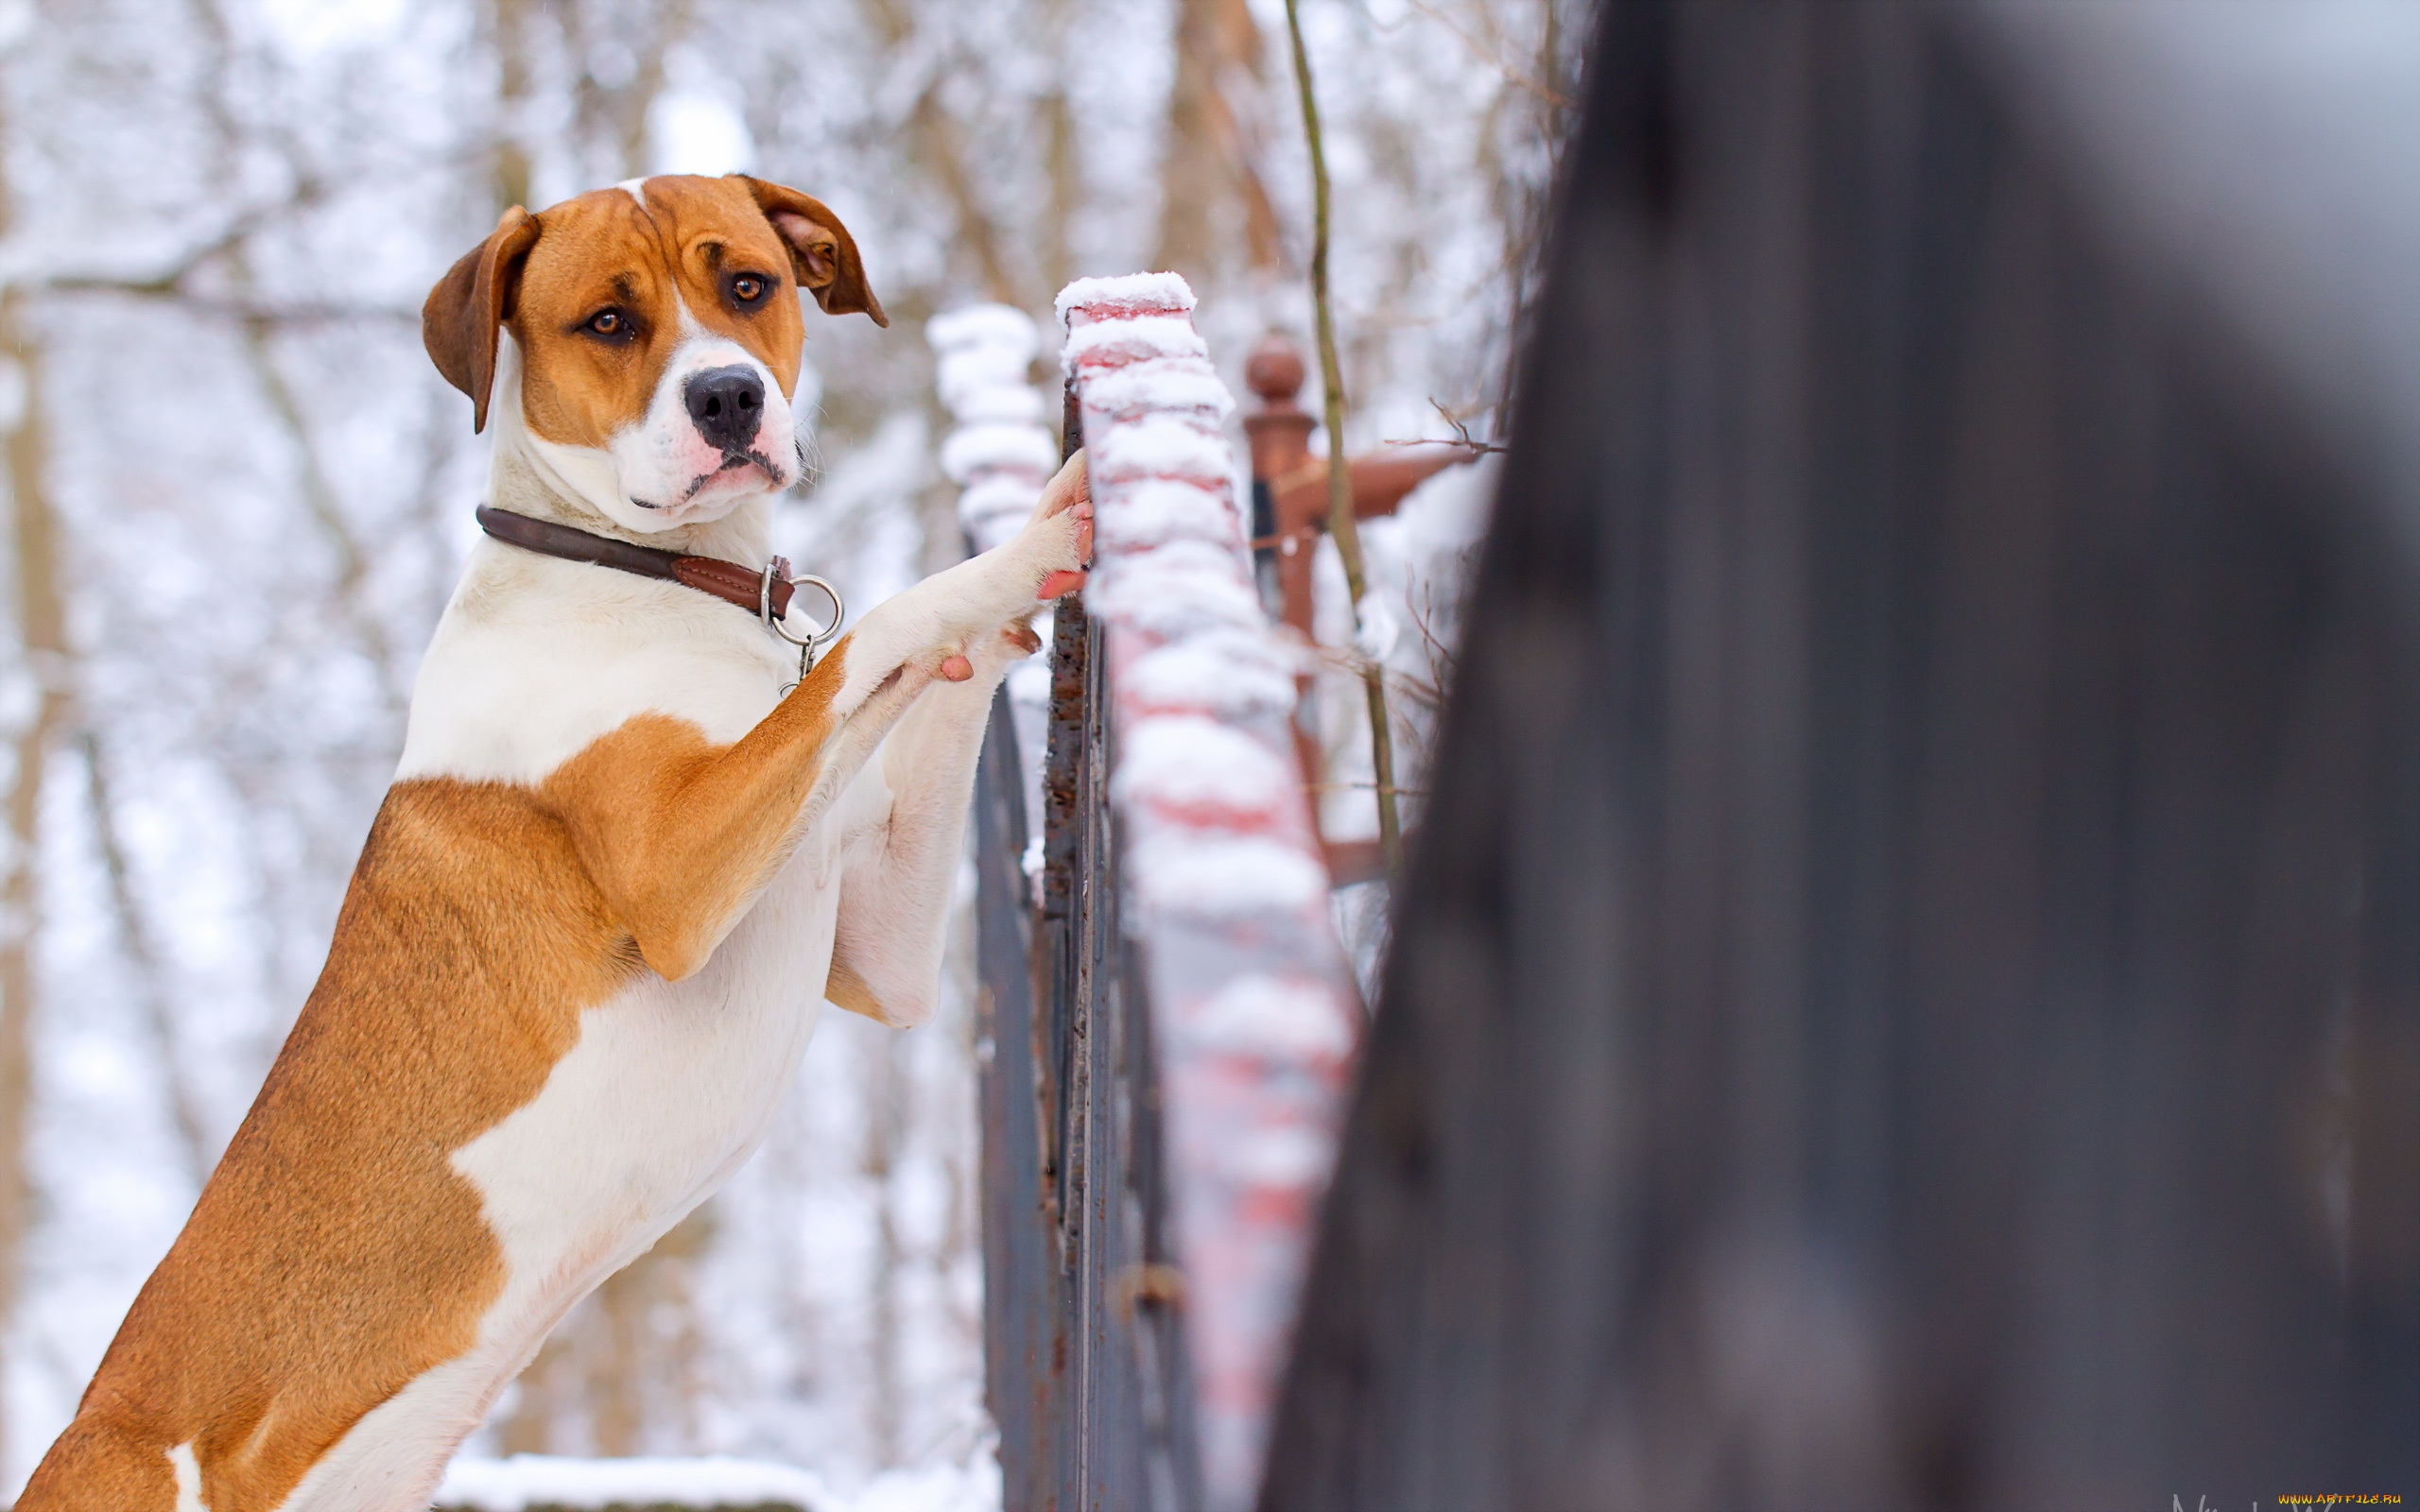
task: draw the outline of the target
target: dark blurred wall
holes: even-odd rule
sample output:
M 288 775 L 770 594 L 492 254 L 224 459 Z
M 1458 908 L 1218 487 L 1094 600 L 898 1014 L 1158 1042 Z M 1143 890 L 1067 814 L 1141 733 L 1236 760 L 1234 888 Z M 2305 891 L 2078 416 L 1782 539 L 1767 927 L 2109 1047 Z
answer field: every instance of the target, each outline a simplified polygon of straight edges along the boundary
M 1608 4 L 1497 514 L 1301 1332 L 1264 1501 L 1272 1509 L 1539 1508 L 2243 1507 L 2299 1493 L 2420 1493 L 2420 681 L 2402 498 L 2203 287 L 2129 249 L 2124 203 L 2085 199 L 2073 142 L 2054 152 L 2008 59 L 1946 5 Z

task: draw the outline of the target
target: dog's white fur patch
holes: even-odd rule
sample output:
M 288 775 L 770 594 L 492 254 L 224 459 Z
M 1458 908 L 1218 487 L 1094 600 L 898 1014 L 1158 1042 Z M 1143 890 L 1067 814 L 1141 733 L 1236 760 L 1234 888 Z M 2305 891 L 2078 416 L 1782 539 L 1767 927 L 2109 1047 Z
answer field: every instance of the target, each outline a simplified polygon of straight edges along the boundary
M 209 1512 L 201 1496 L 201 1475 L 192 1441 L 170 1448 L 166 1455 L 173 1473 L 177 1497 L 175 1512 Z

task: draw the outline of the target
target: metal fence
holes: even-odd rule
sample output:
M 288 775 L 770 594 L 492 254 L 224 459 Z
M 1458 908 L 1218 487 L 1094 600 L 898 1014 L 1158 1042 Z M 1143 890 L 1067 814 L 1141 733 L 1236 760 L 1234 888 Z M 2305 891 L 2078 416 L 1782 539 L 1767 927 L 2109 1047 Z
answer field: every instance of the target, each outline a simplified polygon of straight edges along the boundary
M 1025 789 L 1006 690 L 996 702 L 977 780 L 978 935 L 983 1077 L 987 1369 L 1010 1508 L 1044 1512 L 1121 1508 L 1167 1512 L 1199 1504 L 1182 1336 L 1172 1311 L 1153 1057 L 1141 980 L 1117 919 L 1115 818 L 1106 799 L 1109 744 L 1099 628 L 1073 597 L 1054 615 L 1047 754 L 1042 781 L 1045 833 L 1038 901 L 1021 864 L 1027 849 Z M 1070 394 L 1067 453 L 1081 445 L 1080 420 Z

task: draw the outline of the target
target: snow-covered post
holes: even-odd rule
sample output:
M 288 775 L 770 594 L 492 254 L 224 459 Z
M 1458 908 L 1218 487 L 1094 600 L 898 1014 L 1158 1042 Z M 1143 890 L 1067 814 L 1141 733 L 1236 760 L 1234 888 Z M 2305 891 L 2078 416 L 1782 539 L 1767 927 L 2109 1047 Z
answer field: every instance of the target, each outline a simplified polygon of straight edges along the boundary
M 1028 370 L 1040 344 L 1036 325 L 1024 312 L 1002 304 L 979 304 L 939 315 L 926 323 L 926 336 L 937 356 L 936 387 L 957 425 L 941 447 L 941 469 L 962 489 L 958 517 L 977 551 L 987 550 L 1011 537 L 1029 516 L 1044 485 L 1058 467 L 1058 441 L 1045 424 L 1046 402 L 1029 381 Z
M 1253 1501 L 1320 1199 L 1329 1175 L 1347 1071 L 1358 1031 L 1357 1001 L 1329 919 L 1328 883 L 1289 741 L 1297 655 L 1271 630 L 1253 584 L 1235 457 L 1220 428 L 1233 404 L 1191 322 L 1192 293 L 1175 274 L 1148 274 L 1071 284 L 1057 301 L 1091 462 L 1098 553 L 1084 603 L 1102 627 L 1124 927 L 1137 941 L 1159 1064 L 1175 1250 L 1181 1263 L 1207 1504 L 1218 1512 Z
M 1044 487 L 1059 465 L 1059 441 L 1044 422 L 1046 403 L 1028 379 L 1040 334 L 1029 316 L 1011 306 L 989 302 L 954 310 L 930 318 L 925 332 L 936 356 L 936 388 L 956 424 L 939 450 L 942 472 L 961 488 L 957 515 L 973 551 L 988 550 L 1011 537 L 1029 516 Z M 1024 863 L 1028 879 L 1039 866 L 1039 796 L 1049 689 L 1049 670 L 1041 661 L 1028 661 L 1011 667 L 1004 685 L 1012 714 L 1031 848 Z M 1047 614 L 1036 625 L 1046 643 L 1050 637 Z

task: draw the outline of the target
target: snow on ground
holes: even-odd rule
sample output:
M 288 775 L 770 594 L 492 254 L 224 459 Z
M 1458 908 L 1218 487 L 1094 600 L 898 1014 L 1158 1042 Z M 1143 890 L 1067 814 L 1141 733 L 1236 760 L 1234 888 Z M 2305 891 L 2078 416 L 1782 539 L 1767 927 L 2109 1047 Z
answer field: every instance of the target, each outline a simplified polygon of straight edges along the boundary
M 996 1459 L 988 1446 L 966 1463 L 882 1472 L 851 1496 L 841 1495 L 812 1471 L 779 1463 L 725 1457 L 599 1459 L 527 1454 L 497 1459 L 459 1459 L 450 1468 L 436 1501 L 437 1512 L 602 1512 L 614 1508 L 728 1509 L 735 1512 L 998 1512 L 1003 1495 Z

